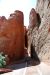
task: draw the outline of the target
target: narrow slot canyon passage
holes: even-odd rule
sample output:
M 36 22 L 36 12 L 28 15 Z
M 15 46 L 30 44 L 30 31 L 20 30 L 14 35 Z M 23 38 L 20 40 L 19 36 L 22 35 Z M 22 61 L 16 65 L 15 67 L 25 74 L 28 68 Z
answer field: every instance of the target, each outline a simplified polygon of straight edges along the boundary
M 5 0 L 5 2 L 3 2 L 3 7 L 2 7 L 2 1 L 1 2 L 0 8 L 3 8 L 5 6 L 5 2 L 7 2 L 7 5 L 9 5 L 9 7 L 7 6 L 7 10 L 6 11 L 3 9 L 5 11 L 5 14 L 6 14 L 6 12 L 8 10 L 9 7 L 11 8 L 11 4 L 12 4 L 12 8 L 13 8 L 13 10 L 11 9 L 12 12 L 7 19 L 5 16 L 0 16 L 0 75 L 50 75 L 50 1 L 49 0 L 37 0 L 36 8 L 35 8 L 32 6 L 33 5 L 33 1 L 35 1 L 35 0 L 32 0 L 32 2 L 29 0 L 29 3 L 28 3 L 28 0 L 27 1 L 25 0 L 23 1 L 21 0 L 21 3 L 20 0 L 18 0 L 17 4 L 16 3 L 17 0 L 15 0 L 12 2 L 12 0 L 11 1 L 9 0 L 11 2 L 8 4 L 8 1 L 7 0 Z M 19 10 L 15 10 L 18 6 L 19 5 Z M 0 9 L 0 14 L 2 14 L 3 15 L 3 13 L 1 12 L 1 9 Z M 17 5 L 17 7 L 13 7 L 15 3 L 15 6 Z M 29 24 L 26 25 L 25 22 L 26 21 L 27 24 L 29 22 Z M 26 14 L 27 14 L 27 17 L 26 17 Z M 20 8 L 20 7 L 22 7 Z M 22 8 L 22 10 L 21 9 Z M 26 10 L 26 9 L 28 9 Z M 30 12 L 28 13 L 28 12 Z M 25 1 L 26 1 L 26 2 Z M 25 3 L 24 3 L 25 2 Z M 34 2 L 35 3 L 35 2 Z M 6 7 L 5 7 L 6 8 Z M 15 10 L 15 11 L 14 10 Z M 27 10 L 28 10 L 28 11 Z M 14 12 L 13 11 L 14 11 Z M 28 19 L 29 18 L 29 19 Z

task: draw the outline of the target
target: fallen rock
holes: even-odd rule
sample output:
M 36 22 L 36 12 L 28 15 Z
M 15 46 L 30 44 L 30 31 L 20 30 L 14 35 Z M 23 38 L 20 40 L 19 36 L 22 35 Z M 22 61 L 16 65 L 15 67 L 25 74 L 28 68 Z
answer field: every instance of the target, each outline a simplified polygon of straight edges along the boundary
M 12 71 L 11 69 L 1 68 L 0 69 L 0 74 L 9 72 L 13 72 Z

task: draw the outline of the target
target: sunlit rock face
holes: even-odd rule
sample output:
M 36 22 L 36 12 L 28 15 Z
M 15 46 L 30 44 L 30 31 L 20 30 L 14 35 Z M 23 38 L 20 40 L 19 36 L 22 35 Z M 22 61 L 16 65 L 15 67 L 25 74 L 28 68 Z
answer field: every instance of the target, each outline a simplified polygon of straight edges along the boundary
M 50 0 L 37 0 L 37 5 L 36 10 L 40 15 L 41 19 L 41 23 L 39 28 L 39 32 L 38 36 L 39 36 L 38 41 L 39 43 L 38 44 L 39 50 L 38 48 L 39 52 L 38 51 L 39 54 L 38 55 L 41 61 L 49 61 L 50 59 Z
M 37 0 L 36 13 L 39 13 L 41 20 L 41 22 L 38 29 L 34 30 L 35 28 L 35 24 L 37 27 L 37 24 L 35 23 L 38 23 L 34 21 L 36 21 L 34 17 L 36 17 L 37 20 L 37 18 L 38 17 L 34 16 L 33 15 L 35 15 L 34 12 L 32 12 L 31 11 L 30 19 L 30 23 L 29 21 L 30 26 L 28 27 L 30 27 L 28 31 L 28 42 L 29 50 L 32 50 L 30 48 L 32 47 L 30 47 L 32 43 L 33 46 L 35 51 L 36 51 L 38 58 L 39 56 L 40 61 L 50 61 L 50 0 Z M 33 14 L 32 16 L 32 14 L 33 13 Z M 34 26 L 33 27 L 33 25 L 34 25 Z M 36 31 L 37 31 L 37 32 L 36 33 Z
M 1 22 L 0 25 L 0 53 L 2 51 L 6 54 L 7 54 L 10 59 L 10 60 L 14 60 L 19 59 L 24 57 L 24 26 L 23 19 L 24 21 L 23 13 L 22 12 L 17 10 L 17 12 L 16 10 L 13 14 L 12 13 L 8 19 L 3 18 L 5 19 L 3 21 L 2 18 L 1 16 L 0 22 Z M 1 20 L 2 20 L 2 21 L 1 21 Z

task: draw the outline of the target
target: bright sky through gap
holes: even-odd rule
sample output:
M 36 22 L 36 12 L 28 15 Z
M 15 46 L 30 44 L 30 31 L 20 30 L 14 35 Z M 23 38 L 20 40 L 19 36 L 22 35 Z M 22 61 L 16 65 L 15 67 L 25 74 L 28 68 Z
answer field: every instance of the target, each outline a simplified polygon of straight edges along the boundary
M 0 16 L 6 16 L 8 18 L 10 13 L 12 13 L 16 10 L 20 10 L 23 11 L 24 15 L 24 25 L 27 26 L 28 26 L 29 22 L 29 13 L 31 9 L 31 8 L 35 8 L 36 6 L 37 0 L 0 0 Z

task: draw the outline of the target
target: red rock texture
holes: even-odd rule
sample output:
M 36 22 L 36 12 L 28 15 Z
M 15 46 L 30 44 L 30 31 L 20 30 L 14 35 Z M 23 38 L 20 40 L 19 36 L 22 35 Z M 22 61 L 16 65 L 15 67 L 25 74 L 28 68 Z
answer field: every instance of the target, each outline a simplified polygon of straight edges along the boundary
M 1 18 L 0 23 L 0 53 L 2 51 L 6 54 L 7 54 L 10 59 L 10 60 L 14 60 L 23 58 L 24 56 L 24 30 L 23 17 L 23 13 L 22 12 L 17 10 L 16 12 L 15 10 L 14 14 L 11 14 L 9 18 L 6 20 L 5 17 L 3 21 Z M 1 22 L 1 20 L 2 20 L 2 21 Z

